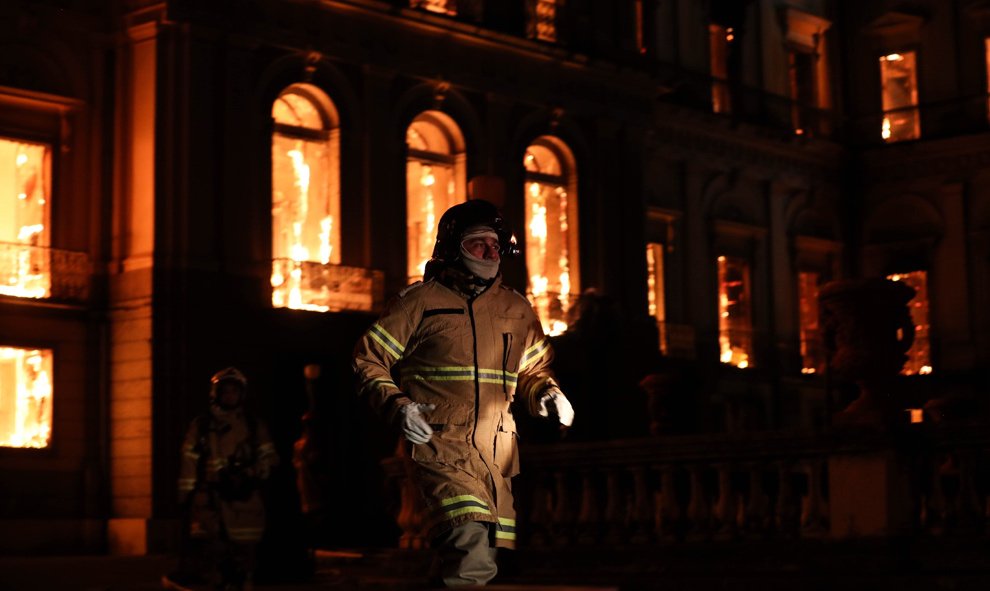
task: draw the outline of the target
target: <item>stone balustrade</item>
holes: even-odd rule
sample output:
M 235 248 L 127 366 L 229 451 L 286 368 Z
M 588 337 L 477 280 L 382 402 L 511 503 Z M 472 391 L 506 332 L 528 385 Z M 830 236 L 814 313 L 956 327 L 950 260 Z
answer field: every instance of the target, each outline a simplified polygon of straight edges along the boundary
M 646 438 L 611 441 L 531 445 L 522 447 L 522 473 L 513 480 L 521 545 L 530 547 L 636 545 L 775 539 L 791 540 L 910 535 L 989 535 L 990 518 L 990 434 L 977 426 L 964 428 L 924 424 L 891 431 L 838 431 L 819 434 L 767 433 Z M 400 455 L 386 461 L 386 474 L 401 497 L 399 523 L 403 530 L 402 548 L 424 548 L 421 499 L 409 480 L 410 460 Z M 866 471 L 848 471 L 849 462 L 865 462 Z M 871 521 L 880 525 L 873 529 L 863 524 Z

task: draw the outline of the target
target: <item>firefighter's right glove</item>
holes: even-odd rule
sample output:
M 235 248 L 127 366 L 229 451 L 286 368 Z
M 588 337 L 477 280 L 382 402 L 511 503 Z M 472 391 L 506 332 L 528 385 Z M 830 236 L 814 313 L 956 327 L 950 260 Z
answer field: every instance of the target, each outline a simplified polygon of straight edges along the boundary
M 397 418 L 399 427 L 404 437 L 411 442 L 415 444 L 422 444 L 427 442 L 432 438 L 433 430 L 424 417 L 424 413 L 435 409 L 435 404 L 427 404 L 412 402 L 408 403 L 400 406 L 397 410 Z
M 558 387 L 553 386 L 546 390 L 539 400 L 539 407 L 538 414 L 543 417 L 549 417 L 552 411 L 562 425 L 569 428 L 573 423 L 575 413 L 571 404 L 563 393 Z

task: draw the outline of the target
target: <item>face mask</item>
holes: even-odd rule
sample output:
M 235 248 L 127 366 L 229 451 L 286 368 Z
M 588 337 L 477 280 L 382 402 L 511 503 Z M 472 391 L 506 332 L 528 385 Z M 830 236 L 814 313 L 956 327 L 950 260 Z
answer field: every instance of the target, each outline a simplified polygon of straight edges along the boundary
M 469 272 L 482 279 L 487 280 L 494 278 L 498 273 L 500 261 L 496 260 L 482 259 L 476 257 L 469 253 L 462 244 L 460 248 L 460 252 L 463 263 Z

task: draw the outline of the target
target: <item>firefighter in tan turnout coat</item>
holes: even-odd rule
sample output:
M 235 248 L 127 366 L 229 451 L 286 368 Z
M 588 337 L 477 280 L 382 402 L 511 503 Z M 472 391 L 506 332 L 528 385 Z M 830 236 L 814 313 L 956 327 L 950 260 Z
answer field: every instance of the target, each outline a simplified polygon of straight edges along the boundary
M 250 589 L 256 547 L 262 536 L 265 525 L 265 510 L 261 494 L 261 485 L 279 461 L 265 423 L 246 410 L 247 379 L 237 368 L 227 368 L 215 374 L 211 380 L 209 413 L 192 420 L 183 444 L 178 489 L 186 511 L 187 529 L 184 533 L 185 546 L 179 570 L 168 577 L 176 583 L 194 582 L 205 575 L 218 589 Z
M 354 366 L 362 393 L 385 420 L 397 426 L 410 443 L 416 482 L 426 502 L 431 539 L 440 552 L 442 577 L 448 586 L 487 583 L 496 574 L 495 547 L 514 547 L 517 532 L 510 479 L 519 471 L 515 423 L 509 405 L 517 395 L 527 412 L 547 417 L 553 412 L 564 425 L 571 425 L 574 412 L 548 370 L 552 355 L 550 344 L 529 302 L 521 294 L 502 284 L 498 271 L 501 255 L 515 254 L 511 234 L 496 207 L 486 201 L 474 200 L 450 208 L 439 221 L 437 242 L 423 282 L 408 287 L 391 302 L 380 319 L 363 335 L 356 347 Z

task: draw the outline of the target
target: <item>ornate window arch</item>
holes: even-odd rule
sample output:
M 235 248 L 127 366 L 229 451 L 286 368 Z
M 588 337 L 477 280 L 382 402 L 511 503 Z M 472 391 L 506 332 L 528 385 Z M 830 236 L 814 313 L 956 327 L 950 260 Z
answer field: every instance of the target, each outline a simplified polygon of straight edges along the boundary
M 285 88 L 272 105 L 273 130 L 272 139 L 272 298 L 273 306 L 320 311 L 327 311 L 325 288 L 313 280 L 323 265 L 340 263 L 340 138 L 337 109 L 327 95 L 313 84 L 298 83 Z
M 567 313 L 580 291 L 580 278 L 578 260 L 577 172 L 573 153 L 563 141 L 553 136 L 541 136 L 531 143 L 524 154 L 525 180 L 525 247 L 528 278 L 527 295 L 533 304 L 547 333 L 553 335 L 559 334 L 567 329 Z
M 426 263 L 432 255 L 439 218 L 447 208 L 466 200 L 466 163 L 465 144 L 462 132 L 454 120 L 442 112 L 430 110 L 417 115 L 406 129 L 407 162 L 407 275 L 410 283 L 422 279 Z

